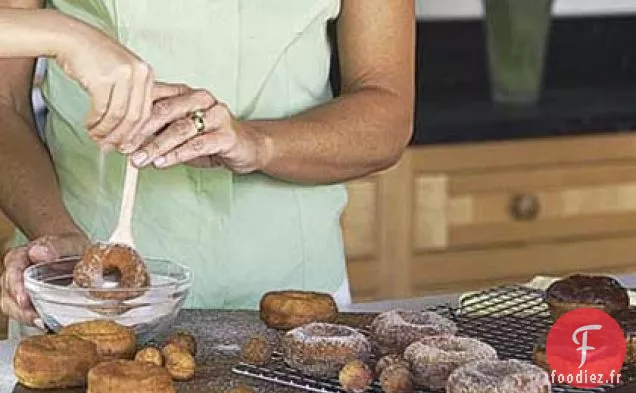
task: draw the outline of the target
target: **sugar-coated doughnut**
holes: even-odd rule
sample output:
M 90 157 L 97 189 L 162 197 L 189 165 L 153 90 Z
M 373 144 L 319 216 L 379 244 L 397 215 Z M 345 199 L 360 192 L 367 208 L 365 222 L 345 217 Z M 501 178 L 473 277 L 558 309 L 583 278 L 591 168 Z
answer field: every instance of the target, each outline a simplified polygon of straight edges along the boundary
M 91 295 L 100 299 L 121 300 L 133 299 L 142 295 L 145 287 L 149 286 L 150 278 L 145 265 L 140 255 L 133 249 L 127 245 L 96 243 L 87 248 L 80 262 L 74 266 L 73 279 L 76 285 L 83 288 L 100 288 L 100 290 L 90 291 Z M 111 291 L 103 289 L 104 275 L 115 273 L 118 278 L 119 288 Z
M 548 393 L 552 390 L 549 375 L 545 370 L 533 364 L 517 360 L 486 360 L 469 363 L 459 367 L 450 375 L 446 387 L 446 393 Z
M 410 311 L 397 309 L 379 314 L 373 321 L 370 327 L 370 333 L 373 340 L 378 346 L 379 351 L 382 355 L 391 354 L 396 354 L 401 355 L 410 344 L 420 339 L 431 336 L 451 336 L 456 334 L 457 330 L 456 324 L 452 321 L 436 313 L 427 311 Z
M 451 337 L 430 337 L 418 340 L 407 347 L 404 353 L 404 358 L 409 362 L 414 381 L 417 386 L 424 387 L 435 390 L 443 389 L 451 373 L 460 366 L 471 362 L 483 360 L 497 360 L 497 352 L 492 346 L 476 339 L 465 337 L 449 336 Z
M 283 358 L 289 367 L 296 369 L 307 375 L 319 378 L 336 377 L 343 366 L 350 361 L 357 360 L 368 363 L 373 353 L 373 348 L 371 343 L 362 333 L 348 326 L 323 323 L 313 323 L 290 330 L 283 337 L 281 341 Z

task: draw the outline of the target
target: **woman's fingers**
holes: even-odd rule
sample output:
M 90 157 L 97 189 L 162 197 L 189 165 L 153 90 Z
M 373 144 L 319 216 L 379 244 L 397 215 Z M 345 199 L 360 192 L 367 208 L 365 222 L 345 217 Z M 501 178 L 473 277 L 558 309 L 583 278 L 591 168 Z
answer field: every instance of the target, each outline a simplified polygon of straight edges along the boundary
M 121 102 L 117 102 L 118 109 L 113 113 L 118 116 L 120 114 L 119 109 L 123 109 L 124 115 L 119 122 L 100 143 L 104 146 L 118 146 L 131 135 L 134 135 L 148 117 L 150 113 L 151 106 L 149 102 L 152 93 L 148 94 L 149 86 L 148 80 L 152 76 L 152 72 L 146 63 L 139 63 L 132 71 L 131 79 L 128 85 L 127 99 L 124 103 L 122 96 Z M 121 98 L 113 96 L 113 100 Z M 121 105 L 125 105 L 124 109 Z
M 30 263 L 27 256 L 27 251 L 25 247 L 21 247 L 9 251 L 4 259 L 5 269 L 2 279 L 2 288 L 0 294 L 0 305 L 2 312 L 9 316 L 22 322 L 31 324 L 34 319 L 37 318 L 37 314 L 33 309 L 26 293 L 23 282 L 23 272 Z
M 173 84 L 161 82 L 154 82 L 152 89 L 152 101 L 155 102 L 163 99 L 185 94 L 192 90 L 190 87 L 184 84 Z
M 173 123 L 164 131 L 150 142 L 142 149 L 132 156 L 133 163 L 138 167 L 142 167 L 150 164 L 157 158 L 180 145 L 197 134 L 196 127 L 191 119 L 180 119 Z
M 126 115 L 128 106 L 130 92 L 129 88 L 129 84 L 122 80 L 114 85 L 111 90 L 108 108 L 101 120 L 93 127 L 89 129 L 89 134 L 92 138 L 101 139 L 107 136 L 119 125 Z
M 164 168 L 193 161 L 200 158 L 217 154 L 227 148 L 218 134 L 206 134 L 194 138 L 188 141 L 184 144 L 174 149 L 155 160 L 154 165 L 160 168 Z M 215 161 L 210 160 L 211 165 L 215 162 Z
M 192 138 L 182 145 L 180 144 L 175 148 L 160 154 L 152 161 L 156 167 L 162 168 L 188 162 L 200 157 L 212 156 L 221 152 L 228 151 L 234 143 L 235 137 L 234 132 L 222 132 L 226 129 L 230 129 L 231 117 L 228 108 L 223 104 L 217 104 L 205 112 L 203 117 L 206 127 L 204 131 L 201 135 Z
M 112 93 L 112 88 L 105 91 L 100 90 L 92 92 L 92 103 L 89 112 L 86 117 L 86 125 L 87 129 L 94 129 L 104 117 L 108 111 L 109 103 Z
M 27 247 L 20 247 L 11 250 L 7 253 L 4 259 L 5 271 L 4 273 L 3 288 L 20 306 L 28 306 L 28 297 L 25 290 L 23 280 L 23 275 L 24 271 L 30 264 L 27 253 Z
M 0 304 L 1 310 L 2 308 L 2 313 L 22 323 L 32 325 L 34 320 L 39 316 L 33 308 L 22 308 L 3 290 L 1 295 Z
M 153 106 L 150 117 L 140 130 L 133 136 L 132 140 L 128 141 L 125 150 L 132 151 L 137 150 L 146 140 L 165 128 L 169 124 L 186 117 L 191 113 L 197 110 L 204 110 L 214 105 L 216 101 L 214 97 L 206 91 L 202 90 L 192 90 L 188 89 L 184 94 L 177 95 L 162 99 L 156 102 Z M 182 92 L 183 88 L 177 88 L 172 93 Z

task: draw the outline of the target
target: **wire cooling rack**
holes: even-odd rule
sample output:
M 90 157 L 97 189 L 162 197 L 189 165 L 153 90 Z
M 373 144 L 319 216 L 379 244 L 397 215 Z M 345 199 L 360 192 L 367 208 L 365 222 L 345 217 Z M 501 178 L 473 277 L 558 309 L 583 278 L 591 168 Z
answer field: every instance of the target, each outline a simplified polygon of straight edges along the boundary
M 501 359 L 517 359 L 531 362 L 534 344 L 538 337 L 549 329 L 553 322 L 541 291 L 521 286 L 502 286 L 475 293 L 462 298 L 458 307 L 443 305 L 426 308 L 427 311 L 434 311 L 456 322 L 459 329 L 458 334 L 479 339 L 493 346 Z M 234 373 L 311 392 L 326 393 L 345 393 L 337 379 L 316 379 L 305 375 L 287 366 L 283 360 L 280 352 L 275 352 L 271 361 L 263 367 L 241 362 L 232 369 Z M 591 389 L 574 388 L 567 385 L 553 385 L 551 393 L 612 393 L 618 388 L 623 387 L 636 393 L 636 366 L 629 366 L 622 369 L 622 382 L 618 385 L 609 385 Z M 382 389 L 376 380 L 368 389 L 367 393 L 381 393 Z M 438 391 L 418 390 L 417 393 L 438 393 Z

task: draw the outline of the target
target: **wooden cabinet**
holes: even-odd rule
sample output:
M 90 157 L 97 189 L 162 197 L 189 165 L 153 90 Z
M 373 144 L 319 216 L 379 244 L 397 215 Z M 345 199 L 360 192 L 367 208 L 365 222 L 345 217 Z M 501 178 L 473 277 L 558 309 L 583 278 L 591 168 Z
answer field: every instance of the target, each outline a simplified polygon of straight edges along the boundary
M 384 172 L 349 183 L 349 202 L 343 217 L 343 224 L 349 271 L 354 299 L 359 301 L 418 296 L 436 293 L 469 290 L 489 285 L 526 280 L 537 274 L 565 274 L 577 271 L 596 272 L 636 272 L 636 135 L 613 135 L 555 138 L 538 140 L 410 148 L 398 165 Z

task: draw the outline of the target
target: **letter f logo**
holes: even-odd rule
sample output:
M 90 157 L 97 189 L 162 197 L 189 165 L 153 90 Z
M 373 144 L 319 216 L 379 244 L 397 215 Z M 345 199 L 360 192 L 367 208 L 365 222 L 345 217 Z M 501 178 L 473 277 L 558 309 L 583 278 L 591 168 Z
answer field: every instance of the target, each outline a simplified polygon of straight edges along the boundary
M 572 336 L 572 339 L 574 343 L 581 346 L 577 348 L 577 351 L 581 351 L 581 363 L 579 366 L 579 370 L 586 363 L 587 353 L 590 350 L 595 350 L 596 348 L 587 345 L 588 341 L 588 332 L 592 330 L 601 330 L 603 326 L 599 325 L 587 325 L 581 327 L 574 332 Z M 579 342 L 577 337 L 579 333 L 582 333 L 582 342 Z

